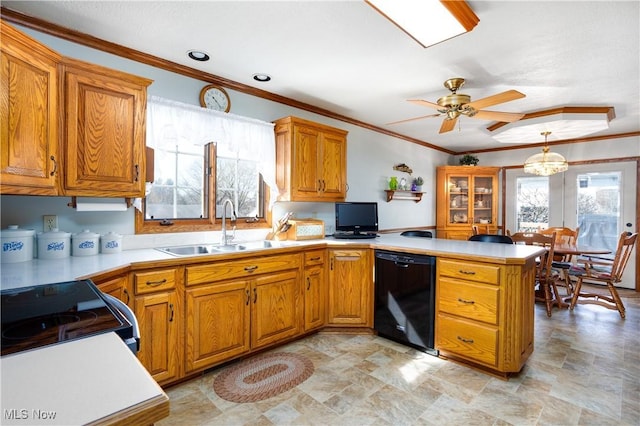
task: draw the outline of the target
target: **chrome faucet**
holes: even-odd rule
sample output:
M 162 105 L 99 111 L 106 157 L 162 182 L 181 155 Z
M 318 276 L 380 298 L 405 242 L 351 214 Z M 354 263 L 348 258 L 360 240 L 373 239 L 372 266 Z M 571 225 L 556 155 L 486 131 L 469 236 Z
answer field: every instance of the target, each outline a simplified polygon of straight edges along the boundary
M 226 207 L 228 203 L 231 207 L 232 214 L 230 220 L 234 221 L 237 219 L 235 210 L 232 201 L 227 198 L 223 201 L 222 208 L 222 228 L 221 245 L 227 245 L 229 241 L 233 239 L 235 234 L 235 225 L 233 229 L 234 231 L 234 235 L 228 239 L 227 235 L 226 222 Z

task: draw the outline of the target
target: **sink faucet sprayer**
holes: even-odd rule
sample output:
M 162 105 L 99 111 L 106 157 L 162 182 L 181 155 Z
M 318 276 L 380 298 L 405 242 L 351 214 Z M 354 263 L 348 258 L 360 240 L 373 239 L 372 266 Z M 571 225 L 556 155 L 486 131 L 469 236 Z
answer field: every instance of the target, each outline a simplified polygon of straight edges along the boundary
M 232 216 L 229 220 L 234 221 L 237 219 L 235 210 L 233 204 L 231 200 L 227 198 L 223 201 L 222 208 L 222 228 L 221 245 L 227 245 L 229 241 L 235 239 L 235 224 L 233 227 L 233 235 L 229 238 L 227 238 L 226 229 L 226 207 L 228 203 L 231 207 Z

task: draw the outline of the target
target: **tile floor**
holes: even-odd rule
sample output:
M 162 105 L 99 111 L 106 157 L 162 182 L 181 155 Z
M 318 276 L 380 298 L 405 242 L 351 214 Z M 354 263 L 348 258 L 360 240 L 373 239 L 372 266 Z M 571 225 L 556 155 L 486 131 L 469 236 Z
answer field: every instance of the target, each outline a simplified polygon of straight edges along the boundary
M 213 390 L 213 380 L 221 369 L 213 369 L 195 379 L 166 389 L 171 401 L 171 415 L 158 424 L 163 425 L 513 425 L 640 425 L 640 297 L 623 297 L 628 317 L 623 321 L 617 312 L 592 305 L 578 305 L 573 312 L 554 309 L 552 318 L 548 318 L 542 304 L 536 304 L 535 350 L 520 374 L 505 381 L 448 361 L 425 354 L 373 335 L 317 334 L 273 350 L 298 352 L 310 358 L 315 364 L 315 373 L 302 384 L 280 395 L 260 402 L 239 404 L 221 400 Z

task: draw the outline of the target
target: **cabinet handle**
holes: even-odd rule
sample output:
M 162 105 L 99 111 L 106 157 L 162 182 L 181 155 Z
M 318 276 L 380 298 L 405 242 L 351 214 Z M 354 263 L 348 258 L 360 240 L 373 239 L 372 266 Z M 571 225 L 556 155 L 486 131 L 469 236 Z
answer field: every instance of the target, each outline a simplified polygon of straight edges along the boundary
M 326 184 L 325 180 L 322 180 L 322 191 L 325 191 L 326 189 Z
M 471 271 L 459 270 L 459 273 L 466 275 L 475 275 L 475 271 Z
M 250 292 L 248 288 L 246 291 L 247 300 L 246 301 L 246 305 L 248 306 L 250 302 Z
M 174 309 L 173 304 L 169 304 L 170 314 L 169 322 L 173 322 L 174 316 Z
M 245 271 L 250 273 L 255 271 L 259 267 L 256 265 L 252 266 L 248 266 L 244 268 Z
M 147 281 L 146 284 L 147 286 L 156 287 L 161 285 L 167 282 L 167 280 L 166 278 L 161 280 L 155 281 Z
M 315 257 L 308 259 L 311 261 L 316 261 L 320 260 L 320 256 L 316 257 Z
M 139 165 L 137 164 L 136 163 L 134 167 L 135 169 L 135 177 L 134 181 L 137 182 L 139 181 L 139 174 L 140 170 L 139 169 Z
M 318 179 L 318 191 L 322 191 L 322 180 Z
M 56 174 L 57 170 L 57 161 L 56 161 L 54 156 L 52 154 L 50 157 L 51 161 L 52 159 L 53 165 L 53 169 L 50 173 L 50 176 L 54 176 Z
M 126 299 L 125 304 L 128 305 L 130 301 L 130 295 L 127 289 L 124 289 L 123 292 L 126 297 Z
M 254 286 L 253 292 L 254 290 L 254 305 L 257 301 L 257 290 Z
M 474 340 L 472 339 L 467 339 L 460 336 L 457 336 L 457 339 L 465 343 L 473 344 L 474 342 Z
M 311 282 L 309 277 L 305 278 L 307 279 L 307 290 L 309 290 L 311 285 Z
M 458 302 L 460 302 L 466 304 L 474 304 L 475 302 L 476 301 L 470 300 L 466 300 L 459 298 L 458 297 Z

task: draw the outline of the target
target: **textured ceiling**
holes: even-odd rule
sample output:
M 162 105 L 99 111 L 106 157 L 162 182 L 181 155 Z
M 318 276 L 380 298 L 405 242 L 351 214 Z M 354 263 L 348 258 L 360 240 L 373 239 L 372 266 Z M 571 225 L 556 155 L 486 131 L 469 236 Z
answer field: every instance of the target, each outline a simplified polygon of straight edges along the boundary
M 4 7 L 168 60 L 318 107 L 456 152 L 480 150 L 514 145 L 497 142 L 487 129 L 492 122 L 461 116 L 454 131 L 439 135 L 442 116 L 390 126 L 385 123 L 436 113 L 431 109 L 408 103 L 405 99 L 420 98 L 433 102 L 449 93 L 442 83 L 450 77 L 464 77 L 467 83 L 459 92 L 470 95 L 472 101 L 511 89 L 527 94 L 525 98 L 494 106 L 490 110 L 528 113 L 545 109 L 569 106 L 609 106 L 615 108 L 615 117 L 607 128 L 592 135 L 606 135 L 640 131 L 640 2 L 516 1 L 467 1 L 481 22 L 470 32 L 425 49 L 362 1 L 85 1 L 2 1 Z M 206 63 L 197 63 L 187 58 L 185 52 L 191 49 L 205 50 L 213 59 Z M 273 77 L 269 83 L 257 83 L 252 78 L 253 73 L 267 73 Z

